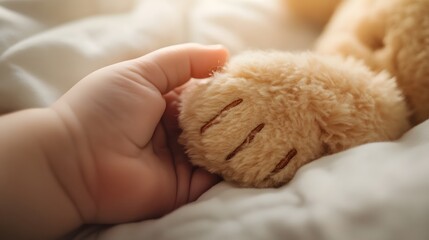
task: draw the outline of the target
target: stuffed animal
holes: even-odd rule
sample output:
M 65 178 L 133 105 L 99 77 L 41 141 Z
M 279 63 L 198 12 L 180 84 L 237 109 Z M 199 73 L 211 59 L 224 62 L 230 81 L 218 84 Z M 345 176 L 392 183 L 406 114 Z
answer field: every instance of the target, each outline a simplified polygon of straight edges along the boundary
M 414 125 L 423 121 L 429 117 L 429 0 L 348 0 L 341 3 L 328 23 L 313 51 L 298 53 L 275 51 L 257 51 L 244 53 L 233 58 L 223 69 L 214 73 L 212 77 L 189 86 L 183 93 L 179 123 L 183 131 L 180 139 L 192 163 L 222 176 L 227 180 L 246 187 L 278 187 L 290 181 L 301 166 L 326 155 L 335 153 L 364 143 L 395 140 Z

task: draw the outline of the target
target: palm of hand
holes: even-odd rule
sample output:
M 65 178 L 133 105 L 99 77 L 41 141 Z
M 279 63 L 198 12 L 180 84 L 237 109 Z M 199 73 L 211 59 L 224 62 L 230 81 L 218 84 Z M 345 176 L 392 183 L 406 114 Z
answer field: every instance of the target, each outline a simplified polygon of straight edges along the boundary
M 108 219 L 122 214 L 126 220 L 131 216 L 141 218 L 144 211 L 144 218 L 157 217 L 193 200 L 218 181 L 217 177 L 209 174 L 201 169 L 195 169 L 187 160 L 182 148 L 177 142 L 179 131 L 177 120 L 177 104 L 178 92 L 173 91 L 163 97 L 158 92 L 154 93 L 152 116 L 147 116 L 148 112 L 142 111 L 141 106 L 144 104 L 137 101 L 148 101 L 150 97 L 135 99 L 134 104 L 116 106 L 110 105 L 110 108 L 118 109 L 118 116 L 112 117 L 112 111 L 106 111 L 106 118 L 110 116 L 111 120 L 104 130 L 101 129 L 93 145 L 96 152 L 100 153 L 97 166 L 103 193 L 99 198 L 106 200 L 99 203 L 99 218 Z M 151 128 L 147 128 L 149 122 L 158 123 L 153 133 Z M 164 108 L 166 109 L 160 122 L 156 119 L 150 119 L 161 115 Z M 148 89 L 142 89 L 138 96 L 144 96 L 146 91 L 152 91 Z M 129 124 L 131 118 L 136 120 L 136 124 Z M 116 129 L 121 131 L 110 132 L 109 129 Z M 122 97 L 126 98 L 131 96 L 126 96 L 130 93 L 125 93 Z M 113 86 L 109 88 L 118 90 L 117 86 Z M 111 209 L 120 209 L 120 212 L 115 212 Z M 106 96 L 113 96 L 106 92 Z M 93 123 L 100 124 L 100 120 Z M 122 206 L 127 206 L 126 210 Z M 107 147 L 110 151 L 106 152 Z M 149 192 L 151 196 L 147 196 Z
M 145 79 L 134 66 L 127 63 L 115 64 L 111 69 L 95 72 L 79 83 L 56 104 L 66 106 L 74 119 L 78 119 L 75 124 L 83 137 L 79 137 L 81 157 L 80 163 L 83 169 L 83 176 L 93 203 L 93 214 L 85 221 L 103 223 L 113 223 L 157 217 L 161 216 L 186 203 L 194 200 L 218 181 L 218 178 L 200 169 L 193 168 L 187 160 L 181 147 L 177 142 L 179 131 L 177 123 L 177 103 L 179 92 L 172 91 L 163 96 L 158 85 Z

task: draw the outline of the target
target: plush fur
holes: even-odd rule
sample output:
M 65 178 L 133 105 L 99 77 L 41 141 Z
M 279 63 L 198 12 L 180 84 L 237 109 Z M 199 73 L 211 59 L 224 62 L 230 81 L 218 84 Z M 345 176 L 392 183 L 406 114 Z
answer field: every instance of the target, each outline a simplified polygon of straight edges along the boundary
M 342 0 L 286 0 L 285 3 L 295 16 L 306 22 L 313 24 L 317 27 L 323 27 L 329 20 L 331 16 L 335 10 Z
M 233 58 L 225 68 L 215 74 L 211 79 L 193 84 L 183 94 L 179 121 L 183 131 L 181 139 L 192 162 L 222 176 L 229 181 L 235 182 L 242 186 L 265 187 L 279 186 L 289 181 L 301 166 L 322 156 L 338 152 L 364 143 L 397 139 L 413 125 L 427 119 L 429 115 L 429 64 L 429 14 L 429 0 L 347 0 L 338 8 L 313 52 L 299 53 L 275 52 L 249 52 Z
M 344 56 L 352 56 L 362 60 L 374 71 L 387 70 L 396 77 L 398 84 L 406 97 L 411 113 L 411 122 L 416 125 L 429 118 L 429 80 L 429 0 L 348 0 L 339 7 L 316 46 L 316 51 L 325 54 L 338 54 Z

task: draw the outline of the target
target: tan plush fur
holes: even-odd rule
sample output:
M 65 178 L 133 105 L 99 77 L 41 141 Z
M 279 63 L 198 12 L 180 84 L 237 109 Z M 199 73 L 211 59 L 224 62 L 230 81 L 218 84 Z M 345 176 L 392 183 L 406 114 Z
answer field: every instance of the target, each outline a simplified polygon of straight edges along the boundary
M 242 186 L 265 187 L 276 187 L 288 182 L 302 165 L 326 155 L 338 152 L 367 142 L 395 140 L 410 128 L 409 119 L 410 113 L 412 123 L 422 122 L 429 114 L 427 103 L 429 99 L 428 28 L 420 29 L 428 24 L 428 0 L 348 0 L 339 7 L 322 36 L 314 52 L 298 53 L 259 51 L 246 53 L 233 58 L 228 65 L 208 80 L 191 85 L 182 95 L 181 111 L 179 121 L 183 131 L 180 139 L 193 163 Z
M 328 54 L 339 54 L 343 56 L 352 56 L 364 60 L 367 65 L 375 71 L 388 70 L 395 76 L 400 87 L 405 95 L 412 114 L 411 118 L 412 124 L 417 124 L 429 118 L 429 0 L 348 0 L 339 7 L 316 46 L 316 51 Z
M 307 21 L 318 26 L 323 26 L 330 18 L 332 14 L 336 8 L 343 0 L 287 0 L 285 2 L 294 15 L 300 18 L 305 21 Z

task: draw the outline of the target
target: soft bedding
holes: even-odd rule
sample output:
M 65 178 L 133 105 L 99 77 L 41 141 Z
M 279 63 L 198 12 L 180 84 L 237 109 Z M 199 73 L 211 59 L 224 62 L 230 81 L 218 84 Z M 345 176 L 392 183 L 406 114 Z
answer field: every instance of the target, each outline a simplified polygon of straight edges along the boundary
M 7 0 L 0 2 L 0 113 L 32 107 L 47 106 L 89 72 L 112 63 L 139 56 L 164 46 L 187 42 L 197 42 L 207 44 L 222 44 L 228 47 L 233 55 L 249 49 L 303 50 L 310 48 L 319 31 L 293 17 L 281 0 L 130 0 Z M 315 161 L 302 168 L 292 182 L 278 189 L 242 189 L 226 183 L 216 185 L 197 200 L 159 219 L 118 225 L 105 228 L 90 228 L 77 234 L 75 239 L 238 239 L 429 239 L 429 122 L 426 121 L 410 131 L 398 141 L 368 144 Z

